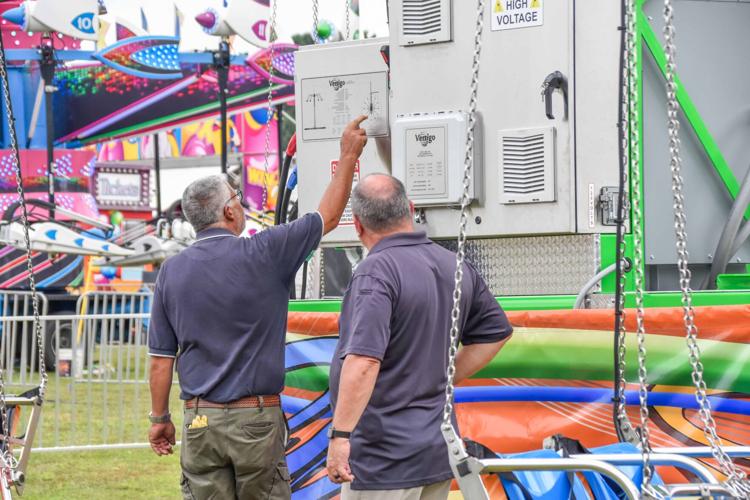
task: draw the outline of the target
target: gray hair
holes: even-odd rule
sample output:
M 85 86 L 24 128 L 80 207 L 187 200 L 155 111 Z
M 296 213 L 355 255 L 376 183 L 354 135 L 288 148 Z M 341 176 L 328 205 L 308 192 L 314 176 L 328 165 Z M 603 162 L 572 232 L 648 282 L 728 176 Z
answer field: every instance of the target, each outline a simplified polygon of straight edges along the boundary
M 212 175 L 197 180 L 190 184 L 185 190 L 182 197 L 182 211 L 197 233 L 207 227 L 220 221 L 222 217 L 224 205 L 231 195 L 225 178 L 221 175 Z
M 352 211 L 366 228 L 376 232 L 384 232 L 395 228 L 410 216 L 410 205 L 403 183 L 396 178 L 385 174 L 369 174 L 353 189 L 351 197 Z M 371 182 L 365 182 L 372 177 L 384 177 L 390 181 L 387 186 L 370 186 Z

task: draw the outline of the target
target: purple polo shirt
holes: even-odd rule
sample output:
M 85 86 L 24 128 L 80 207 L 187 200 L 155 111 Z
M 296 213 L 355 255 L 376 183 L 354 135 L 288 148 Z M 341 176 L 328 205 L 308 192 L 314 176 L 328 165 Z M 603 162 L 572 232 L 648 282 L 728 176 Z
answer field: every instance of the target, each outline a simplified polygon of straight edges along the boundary
M 284 350 L 290 289 L 297 271 L 321 240 L 323 229 L 322 216 L 313 212 L 290 224 L 272 227 L 249 238 L 238 238 L 225 229 L 209 229 L 199 232 L 195 243 L 163 264 L 156 282 L 149 331 L 149 353 L 154 356 L 176 357 L 182 399 L 190 399 L 197 396 L 208 401 L 223 403 L 251 395 L 271 395 L 280 393 L 284 385 Z
M 447 448 L 440 430 L 444 402 L 456 254 L 433 243 L 421 232 L 398 234 L 385 238 L 372 248 L 367 258 L 357 267 L 343 301 L 339 327 L 340 338 L 330 371 L 331 398 L 335 409 L 343 360 L 349 353 L 381 359 L 380 370 L 371 399 L 352 435 L 350 463 L 355 479 L 352 490 L 384 490 L 410 488 L 452 479 Z M 511 335 L 512 329 L 504 313 L 477 272 L 468 263 L 464 268 L 461 308 L 461 341 L 463 345 L 497 342 Z

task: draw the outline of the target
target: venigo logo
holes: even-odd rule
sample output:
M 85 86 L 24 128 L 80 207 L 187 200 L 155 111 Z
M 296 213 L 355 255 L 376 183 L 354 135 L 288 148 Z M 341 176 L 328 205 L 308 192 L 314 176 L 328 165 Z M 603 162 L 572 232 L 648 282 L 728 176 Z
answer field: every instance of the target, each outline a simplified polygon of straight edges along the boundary
M 336 78 L 329 80 L 329 85 L 336 91 L 340 90 L 346 83 L 345 81 L 337 78 Z
M 420 143 L 423 147 L 427 147 L 429 144 L 433 143 L 436 139 L 435 135 L 424 132 L 419 133 L 415 134 L 415 140 Z
M 83 13 L 74 18 L 71 24 L 77 29 L 82 32 L 88 34 L 94 34 L 95 32 L 93 21 L 94 17 L 94 13 L 90 12 L 86 12 L 88 13 Z

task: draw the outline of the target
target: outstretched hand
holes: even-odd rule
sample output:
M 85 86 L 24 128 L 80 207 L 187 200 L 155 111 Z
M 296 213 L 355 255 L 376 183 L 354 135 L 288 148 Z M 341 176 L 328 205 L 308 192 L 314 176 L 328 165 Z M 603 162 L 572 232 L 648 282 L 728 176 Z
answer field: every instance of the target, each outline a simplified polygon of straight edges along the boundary
M 163 424 L 152 424 L 149 433 L 149 442 L 154 452 L 160 456 L 169 455 L 173 453 L 173 450 L 172 446 L 176 444 L 175 437 L 176 432 L 173 422 L 168 422 Z
M 368 115 L 361 115 L 347 125 L 342 134 L 340 148 L 341 146 L 341 160 L 348 159 L 355 162 L 360 157 L 367 142 L 367 135 L 365 130 L 359 127 L 363 122 L 368 119 Z

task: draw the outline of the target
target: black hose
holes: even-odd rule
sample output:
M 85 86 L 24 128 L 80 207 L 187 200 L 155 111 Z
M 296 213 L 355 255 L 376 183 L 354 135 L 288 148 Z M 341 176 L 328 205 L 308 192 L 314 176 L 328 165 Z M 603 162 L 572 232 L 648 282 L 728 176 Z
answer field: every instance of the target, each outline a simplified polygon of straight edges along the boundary
M 274 218 L 274 225 L 279 225 L 287 221 L 282 216 L 282 208 L 284 204 L 284 200 L 289 171 L 292 159 L 292 155 L 286 155 L 282 165 L 282 169 L 280 173 L 277 194 L 278 192 L 276 203 Z
M 618 440 L 622 442 L 627 441 L 622 431 L 618 417 L 618 409 L 621 402 L 619 394 L 619 388 L 621 383 L 619 359 L 620 329 L 623 321 L 622 294 L 624 275 L 622 263 L 624 256 L 622 252 L 625 227 L 625 175 L 627 167 L 624 161 L 624 142 L 627 138 L 625 136 L 623 103 L 625 98 L 623 89 L 625 82 L 624 76 L 625 64 L 624 58 L 626 29 L 626 1 L 622 0 L 621 7 L 619 83 L 618 115 L 619 147 L 619 179 L 618 183 L 619 189 L 617 205 L 616 254 L 615 315 L 613 338 L 614 342 L 613 356 L 614 360 L 613 393 L 613 421 Z

